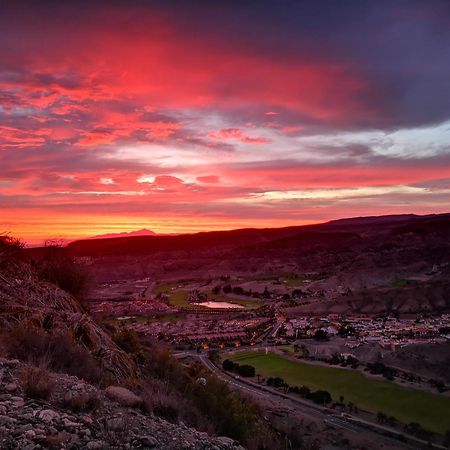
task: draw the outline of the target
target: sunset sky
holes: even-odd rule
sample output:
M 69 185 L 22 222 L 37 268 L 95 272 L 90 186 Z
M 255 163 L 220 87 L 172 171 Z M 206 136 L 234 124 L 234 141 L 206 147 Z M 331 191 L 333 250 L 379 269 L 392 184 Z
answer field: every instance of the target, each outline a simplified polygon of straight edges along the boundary
M 0 232 L 8 232 L 34 244 L 50 237 L 71 238 L 147 228 L 163 233 L 251 227 L 283 226 L 319 222 L 342 217 L 405 213 L 450 212 L 450 1 L 344 1 L 232 1 L 0 1 Z

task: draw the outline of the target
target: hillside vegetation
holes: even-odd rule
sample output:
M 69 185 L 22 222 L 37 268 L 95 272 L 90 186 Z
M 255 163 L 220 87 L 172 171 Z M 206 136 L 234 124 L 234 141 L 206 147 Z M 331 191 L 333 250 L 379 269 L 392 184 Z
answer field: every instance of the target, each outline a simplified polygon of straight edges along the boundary
M 184 368 L 164 348 L 150 342 L 143 345 L 136 336 L 125 328 L 107 330 L 92 319 L 77 298 L 57 285 L 66 280 L 75 280 L 82 272 L 74 260 L 64 261 L 59 249 L 53 249 L 39 260 L 28 260 L 20 243 L 6 236 L 0 237 L 0 448 L 17 449 L 51 448 L 90 449 L 148 448 L 237 449 L 243 444 L 250 449 L 283 449 L 284 433 L 276 432 L 263 421 L 258 405 L 230 390 L 227 385 L 209 374 L 205 368 L 196 363 Z M 81 299 L 84 290 L 71 289 Z M 220 438 L 208 437 L 217 435 L 228 436 Z M 52 267 L 56 260 L 58 271 Z M 200 433 L 188 427 L 195 427 Z M 148 430 L 154 430 L 150 437 Z

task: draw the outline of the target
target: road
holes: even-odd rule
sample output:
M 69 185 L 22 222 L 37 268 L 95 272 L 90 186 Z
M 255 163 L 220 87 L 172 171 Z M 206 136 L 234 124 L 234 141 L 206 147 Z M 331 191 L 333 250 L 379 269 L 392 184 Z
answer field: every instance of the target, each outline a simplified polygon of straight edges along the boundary
M 213 373 L 220 379 L 224 381 L 232 387 L 264 399 L 279 401 L 281 397 L 283 400 L 283 406 L 289 407 L 315 419 L 322 420 L 324 423 L 343 430 L 354 433 L 363 433 L 367 436 L 372 435 L 374 440 L 406 449 L 431 448 L 445 450 L 445 447 L 435 444 L 428 445 L 428 443 L 415 437 L 383 426 L 372 422 L 367 421 L 355 416 L 343 417 L 334 413 L 329 409 L 304 400 L 292 395 L 285 394 L 272 388 L 257 384 L 250 381 L 238 378 L 225 372 L 212 363 L 208 357 L 200 353 L 192 352 L 181 352 L 173 355 L 180 359 L 187 357 L 196 358 Z M 402 437 L 413 444 L 408 444 L 400 440 Z

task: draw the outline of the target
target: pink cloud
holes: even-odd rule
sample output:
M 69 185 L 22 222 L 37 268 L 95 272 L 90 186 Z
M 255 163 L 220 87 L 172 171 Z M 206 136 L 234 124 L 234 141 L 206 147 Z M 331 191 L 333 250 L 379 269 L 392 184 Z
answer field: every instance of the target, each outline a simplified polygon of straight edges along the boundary
M 208 135 L 211 139 L 224 140 L 234 139 L 244 143 L 255 144 L 263 144 L 268 143 L 271 141 L 264 137 L 260 137 L 250 136 L 246 134 L 240 130 L 236 128 L 230 128 L 224 129 L 209 132 Z

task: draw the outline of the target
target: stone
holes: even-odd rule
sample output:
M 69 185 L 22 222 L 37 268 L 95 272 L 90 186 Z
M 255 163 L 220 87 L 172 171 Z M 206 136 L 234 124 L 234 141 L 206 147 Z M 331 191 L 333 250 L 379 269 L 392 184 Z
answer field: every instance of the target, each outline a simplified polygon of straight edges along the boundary
M 52 423 L 50 422 L 56 421 L 60 419 L 60 414 L 50 409 L 45 409 L 47 410 L 42 410 L 38 415 L 39 418 L 43 421 L 47 423 Z
M 36 434 L 34 430 L 30 429 L 31 430 L 27 430 L 24 434 L 27 439 L 31 440 L 35 438 L 36 436 Z
M 5 385 L 5 388 L 6 392 L 10 393 L 15 392 L 18 388 L 17 384 L 15 383 L 9 383 Z
M 29 443 L 24 446 L 20 448 L 22 449 L 20 450 L 32 450 L 36 449 L 36 445 L 32 443 Z
M 158 443 L 156 439 L 154 437 L 150 436 L 142 436 L 138 438 L 141 445 L 147 448 L 152 448 L 156 447 Z
M 79 424 L 70 420 L 66 418 L 66 419 L 63 420 L 63 423 L 66 428 L 74 428 L 78 426 Z
M 132 407 L 136 407 L 141 405 L 142 399 L 131 391 L 123 387 L 115 386 L 108 386 L 105 391 L 106 396 L 112 400 L 116 401 L 124 406 Z
M 124 430 L 125 426 L 125 421 L 120 417 L 116 417 L 118 418 L 112 418 L 107 421 L 107 426 L 109 430 L 116 431 L 120 431 Z
M 5 415 L 1 415 L 3 416 L 0 416 L 0 426 L 6 426 L 15 424 L 17 421 L 18 420 Z
M 88 425 L 92 425 L 93 421 L 92 417 L 87 415 L 83 416 L 82 417 L 81 419 L 83 422 L 84 423 Z
M 234 445 L 234 440 L 230 438 L 222 436 L 221 436 L 217 438 L 217 440 L 220 444 L 225 445 L 231 447 Z
M 104 448 L 104 443 L 99 441 L 91 441 L 87 443 L 86 448 L 89 450 L 100 450 Z

